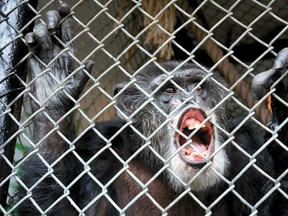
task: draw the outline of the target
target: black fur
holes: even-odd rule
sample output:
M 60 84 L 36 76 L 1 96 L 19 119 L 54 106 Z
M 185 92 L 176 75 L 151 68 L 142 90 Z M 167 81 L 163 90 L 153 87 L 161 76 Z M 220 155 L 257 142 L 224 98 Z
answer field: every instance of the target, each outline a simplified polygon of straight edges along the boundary
M 82 209 L 89 205 L 85 211 L 85 215 L 120 215 L 114 204 L 123 208 L 138 194 L 143 190 L 135 181 L 125 169 L 125 161 L 130 160 L 128 164 L 130 171 L 144 184 L 156 174 L 158 175 L 155 181 L 147 186 L 149 194 L 164 208 L 180 196 L 182 197 L 167 211 L 171 215 L 205 215 L 205 211 L 189 193 L 180 195 L 186 188 L 181 191 L 176 190 L 170 182 L 167 172 L 158 173 L 165 164 L 150 150 L 149 145 L 136 155 L 137 150 L 147 142 L 137 134 L 137 130 L 147 136 L 160 126 L 163 126 L 163 132 L 156 133 L 155 137 L 151 137 L 151 145 L 157 150 L 168 149 L 165 142 L 168 136 L 166 128 L 161 124 L 167 119 L 150 102 L 133 117 L 133 127 L 125 125 L 125 115 L 129 116 L 144 103 L 147 98 L 139 89 L 132 85 L 125 89 L 125 84 L 121 84 L 115 91 L 116 95 L 124 89 L 117 97 L 117 105 L 123 112 L 120 116 L 121 120 L 98 123 L 95 128 L 88 131 L 75 145 L 75 152 L 70 152 L 54 166 L 52 174 L 47 176 L 48 169 L 37 155 L 33 156 L 25 165 L 22 180 L 30 189 L 41 177 L 46 176 L 33 190 L 31 198 L 44 210 L 51 208 L 46 215 L 80 215 L 73 204 Z M 225 194 L 215 205 L 211 206 L 212 214 L 218 216 L 230 215 L 245 216 L 251 214 L 253 207 L 262 197 L 266 195 L 273 186 L 272 182 L 258 171 L 255 166 L 270 176 L 274 175 L 272 158 L 265 148 L 255 156 L 256 162 L 247 167 L 253 158 L 246 156 L 240 149 L 252 156 L 255 152 L 259 150 L 264 142 L 263 136 L 250 123 L 246 123 L 238 131 L 233 134 L 234 139 L 223 148 L 227 155 L 229 163 L 224 173 L 224 177 L 219 182 L 209 186 L 205 190 L 191 191 L 208 208 L 220 195 Z M 200 91 L 193 94 L 193 98 L 203 109 L 214 107 L 225 97 L 225 92 L 217 87 L 213 80 L 207 79 L 204 92 Z M 145 92 L 150 93 L 158 87 L 155 81 L 163 72 L 156 67 L 148 68 L 136 76 L 136 82 Z M 175 80 L 179 79 L 183 88 L 189 88 L 194 79 L 198 82 L 206 74 L 193 64 L 185 64 L 175 76 Z M 144 195 L 126 210 L 126 215 L 156 215 L 162 212 Z M 217 123 L 229 132 L 233 131 L 243 119 L 239 118 L 228 121 L 229 116 L 226 109 L 227 104 L 223 104 L 214 112 L 219 118 Z M 169 114 L 173 109 L 169 106 L 178 100 L 182 100 L 184 96 L 181 92 L 177 96 L 171 95 L 162 95 L 162 89 L 155 93 L 155 102 L 164 112 Z M 274 196 L 273 193 L 257 207 L 258 215 L 265 216 L 271 216 L 276 207 L 272 207 Z M 28 198 L 20 204 L 18 211 L 19 215 L 39 215 L 39 212 Z M 95 130 L 102 134 L 108 140 L 122 129 L 121 133 L 112 140 L 112 145 L 98 136 Z M 50 165 L 57 160 L 51 153 L 42 155 Z M 179 64 L 178 62 L 170 62 L 161 65 L 169 71 Z M 27 195 L 26 189 L 20 186 L 18 202 Z M 65 198 L 56 203 L 57 199 L 64 195 L 64 190 L 57 181 L 61 182 L 66 188 Z M 219 131 L 219 140 L 224 142 L 228 137 Z M 252 209 L 243 203 L 242 198 L 251 205 Z M 238 175 L 243 169 L 247 169 L 242 175 Z M 118 176 L 112 182 L 113 176 Z M 155 122 L 151 122 L 152 116 Z M 286 136 L 284 142 L 287 143 Z M 117 157 L 122 158 L 122 162 Z M 233 181 L 230 186 L 229 181 Z M 113 200 L 113 205 L 109 200 Z M 54 202 L 55 206 L 51 206 Z

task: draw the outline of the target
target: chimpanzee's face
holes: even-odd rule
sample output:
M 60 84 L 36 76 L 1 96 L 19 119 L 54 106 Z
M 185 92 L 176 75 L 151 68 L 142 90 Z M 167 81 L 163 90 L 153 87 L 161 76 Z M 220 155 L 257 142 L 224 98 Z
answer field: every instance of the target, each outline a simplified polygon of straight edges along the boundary
M 136 89 L 128 91 L 130 96 L 127 93 L 126 97 L 135 98 L 134 103 L 130 100 L 129 107 L 137 113 L 134 118 L 138 125 L 141 125 L 140 129 L 144 136 L 151 137 L 151 145 L 169 165 L 166 174 L 173 188 L 177 190 L 186 186 L 191 186 L 193 190 L 202 190 L 214 185 L 218 182 L 220 178 L 216 173 L 223 174 L 228 163 L 224 149 L 218 150 L 222 142 L 218 130 L 215 125 L 224 125 L 225 106 L 219 105 L 226 93 L 216 85 L 206 72 L 194 67 L 190 68 L 186 66 L 185 69 L 181 69 L 166 73 L 154 68 L 150 71 L 145 71 L 136 76 Z M 152 161 L 156 156 L 152 153 L 147 151 L 144 155 Z M 147 95 L 141 93 L 144 91 Z

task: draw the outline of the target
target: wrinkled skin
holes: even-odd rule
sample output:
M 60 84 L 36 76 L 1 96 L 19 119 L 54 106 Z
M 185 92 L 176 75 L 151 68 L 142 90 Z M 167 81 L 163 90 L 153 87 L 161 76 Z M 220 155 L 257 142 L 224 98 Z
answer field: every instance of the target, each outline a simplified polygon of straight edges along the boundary
M 47 15 L 47 25 L 36 25 L 34 32 L 25 37 L 27 42 L 33 48 L 34 54 L 28 62 L 28 70 L 32 79 L 42 75 L 31 83 L 31 92 L 39 103 L 32 102 L 33 111 L 37 113 L 34 118 L 35 142 L 42 141 L 38 143 L 40 156 L 35 154 L 26 161 L 22 180 L 28 188 L 20 187 L 17 202 L 31 192 L 31 199 L 25 198 L 18 207 L 19 215 L 37 215 L 41 212 L 50 215 L 78 215 L 83 212 L 87 215 L 119 215 L 119 209 L 125 209 L 125 215 L 160 215 L 166 212 L 170 215 L 204 215 L 210 212 L 217 216 L 248 215 L 253 212 L 237 197 L 240 196 L 253 206 L 273 187 L 273 183 L 252 166 L 239 177 L 238 175 L 251 160 L 235 147 L 235 142 L 243 150 L 252 155 L 260 148 L 264 141 L 256 129 L 245 123 L 234 135 L 233 142 L 225 142 L 228 138 L 224 131 L 232 131 L 241 123 L 242 119 L 231 119 L 227 110 L 229 103 L 225 98 L 227 94 L 224 88 L 214 82 L 210 75 L 191 63 L 167 62 L 160 65 L 165 71 L 152 64 L 134 76 L 135 80 L 132 84 L 124 82 L 115 87 L 116 108 L 119 119 L 98 124 L 72 146 L 59 134 L 65 135 L 68 139 L 73 140 L 72 116 L 69 114 L 88 79 L 93 63 L 89 60 L 78 73 L 74 74 L 73 57 L 73 47 L 69 42 L 72 37 L 72 26 L 67 5 L 62 5 L 58 11 L 50 11 Z M 258 215 L 285 215 L 286 207 L 278 205 L 278 201 L 284 202 L 280 194 L 274 193 L 257 207 Z M 270 176 L 279 175 L 273 171 L 273 149 L 268 153 L 265 148 L 256 157 L 256 165 Z M 255 95 L 262 97 L 275 81 L 274 73 L 255 78 L 253 89 Z M 287 117 L 286 112 L 273 112 L 273 123 L 281 124 Z M 277 71 L 279 61 L 284 62 L 280 68 L 287 66 L 287 51 L 276 58 Z M 276 89 L 280 97 L 287 101 L 287 90 L 277 84 Z M 287 145 L 287 137 L 281 128 L 278 139 Z M 285 110 L 286 106 L 275 101 L 271 108 L 275 111 L 280 106 Z M 56 129 L 47 114 L 55 121 L 65 115 Z M 56 31 L 62 41 L 62 45 L 49 33 Z M 42 157 L 53 167 L 52 175 L 45 174 L 52 169 L 43 162 Z M 49 73 L 53 74 L 61 83 L 55 82 Z M 215 205 L 212 203 L 224 193 Z M 45 107 L 45 111 L 37 111 L 40 107 Z M 64 152 L 66 157 L 57 160 Z M 132 205 L 127 204 L 138 196 Z M 64 21 L 59 27 L 59 21 L 64 17 Z M 38 58 L 49 66 L 39 63 Z M 277 167 L 276 159 L 274 157 L 274 167 Z M 161 205 L 160 210 L 154 203 Z M 108 140 L 96 134 L 100 133 Z M 60 58 L 54 59 L 60 53 Z M 206 211 L 203 205 L 210 209 Z M 44 85 L 45 91 L 40 90 Z
M 31 81 L 30 87 L 33 97 L 31 101 L 32 112 L 35 113 L 34 122 L 35 134 L 35 143 L 48 134 L 47 138 L 41 142 L 41 146 L 47 150 L 52 151 L 57 154 L 61 154 L 63 149 L 56 144 L 54 145 L 59 139 L 57 133 L 53 132 L 54 125 L 51 119 L 47 118 L 48 115 L 56 122 L 73 107 L 88 80 L 88 76 L 93 66 L 93 61 L 86 61 L 79 69 L 83 69 L 75 72 L 73 55 L 74 51 L 71 41 L 73 37 L 72 24 L 71 17 L 66 15 L 70 14 L 70 10 L 66 4 L 62 4 L 59 8 L 59 12 L 55 10 L 47 12 L 46 17 L 46 26 L 42 23 L 36 24 L 32 32 L 27 34 L 25 37 L 26 42 L 31 48 L 33 54 L 29 58 L 27 62 L 28 75 Z M 72 118 L 68 117 L 63 121 L 59 122 L 60 131 L 69 138 L 74 136 Z M 67 16 L 60 26 L 61 17 Z M 39 108 L 46 108 L 45 112 L 39 112 Z M 56 30 L 56 36 L 50 36 Z M 44 147 L 48 142 L 49 148 Z M 53 148 L 51 148 L 51 143 L 53 143 Z M 60 39 L 60 43 L 56 38 Z

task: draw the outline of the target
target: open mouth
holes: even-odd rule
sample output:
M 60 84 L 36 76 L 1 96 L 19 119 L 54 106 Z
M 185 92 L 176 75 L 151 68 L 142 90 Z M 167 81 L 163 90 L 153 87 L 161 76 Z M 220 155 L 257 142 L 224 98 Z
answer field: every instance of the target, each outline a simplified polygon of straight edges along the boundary
M 181 158 L 189 165 L 202 165 L 206 163 L 208 158 L 212 153 L 214 149 L 213 142 L 213 125 L 209 121 L 203 122 L 207 117 L 204 111 L 200 109 L 190 108 L 185 110 L 181 116 L 178 123 L 178 128 L 186 137 L 180 134 L 182 133 L 177 133 L 176 138 L 178 142 L 179 147 L 186 146 L 181 149 L 180 154 Z M 195 133 L 192 135 L 193 131 Z

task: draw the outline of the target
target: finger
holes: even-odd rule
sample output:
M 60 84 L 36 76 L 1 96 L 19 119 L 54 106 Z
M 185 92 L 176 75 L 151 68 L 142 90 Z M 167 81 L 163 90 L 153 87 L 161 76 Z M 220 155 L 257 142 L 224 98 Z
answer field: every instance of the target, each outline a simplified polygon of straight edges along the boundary
M 31 80 L 35 78 L 36 76 L 42 72 L 42 68 L 41 70 L 39 62 L 35 59 L 36 58 L 31 57 L 27 60 L 27 64 L 28 76 L 29 76 Z
M 87 72 L 91 73 L 93 67 L 95 63 L 95 62 L 91 60 L 87 60 L 84 64 L 85 64 L 85 68 Z
M 274 68 L 277 70 L 281 69 L 288 66 L 288 48 L 285 48 L 281 50 L 278 54 L 274 62 Z
M 66 44 L 70 42 L 73 37 L 72 19 L 71 17 L 70 17 L 69 17 L 65 18 L 65 19 L 61 25 L 61 40 Z
M 65 44 L 70 42 L 73 36 L 72 18 L 71 16 L 67 16 L 71 13 L 70 7 L 65 3 L 61 3 L 58 9 L 59 13 L 62 16 L 60 17 L 64 17 L 64 19 L 61 25 L 61 39 Z
M 63 17 L 67 16 L 71 11 L 70 6 L 69 8 L 68 4 L 64 3 L 61 3 L 58 9 L 60 15 Z
M 81 70 L 75 79 L 76 82 L 72 85 L 68 86 L 68 87 L 72 93 L 75 98 L 78 98 L 79 96 L 82 92 L 85 86 L 89 79 L 89 78 L 85 72 Z M 89 60 L 84 63 L 85 65 L 85 70 L 89 73 L 91 73 L 94 63 L 94 61 L 90 60 Z
M 37 44 L 36 41 L 36 40 L 34 36 L 33 32 L 30 32 L 25 35 L 25 40 L 27 44 L 29 47 L 33 47 Z
M 41 23 L 35 25 L 33 31 L 34 37 L 35 39 L 38 43 L 43 49 L 44 50 L 50 50 L 52 47 L 53 46 L 52 41 L 50 37 L 50 35 L 45 25 Z
M 46 13 L 46 19 L 47 29 L 50 30 L 54 30 L 56 28 L 60 21 L 61 20 L 59 12 L 55 10 L 51 10 Z
M 86 84 L 89 79 L 89 78 L 85 72 L 81 71 L 79 74 L 78 79 L 78 88 L 80 91 L 81 93 L 84 88 Z M 91 60 L 89 60 L 84 63 L 85 67 L 85 70 L 90 74 L 94 65 L 95 62 Z
M 276 75 L 280 72 L 274 69 L 273 69 L 268 70 L 268 71 L 257 74 L 254 78 L 252 82 L 251 90 L 253 95 L 257 98 L 255 99 L 259 99 L 261 98 L 267 93 L 274 82 L 276 77 L 278 77 L 278 75 Z

